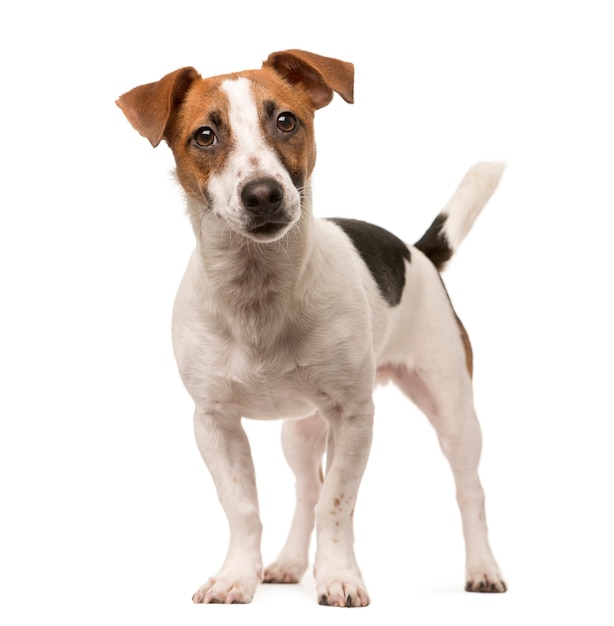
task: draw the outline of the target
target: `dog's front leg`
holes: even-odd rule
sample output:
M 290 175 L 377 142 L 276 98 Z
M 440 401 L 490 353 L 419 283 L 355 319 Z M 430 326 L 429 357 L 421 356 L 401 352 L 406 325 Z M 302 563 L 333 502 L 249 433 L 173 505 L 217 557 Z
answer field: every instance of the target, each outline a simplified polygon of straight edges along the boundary
M 213 478 L 219 498 L 229 521 L 230 539 L 227 555 L 219 572 L 208 580 L 193 596 L 194 603 L 247 603 L 251 601 L 258 583 L 262 580 L 262 565 L 260 548 L 262 529 L 259 513 L 254 468 L 249 443 L 238 415 L 228 416 L 197 408 L 195 414 L 194 427 L 198 448 Z
M 314 573 L 319 604 L 346 607 L 369 605 L 369 597 L 355 558 L 354 546 L 353 516 L 359 486 L 367 461 L 371 445 L 373 420 L 373 404 L 370 398 L 364 403 L 361 412 L 346 413 L 342 411 L 329 412 L 326 416 L 329 422 L 330 435 L 334 442 L 334 457 L 329 464 L 329 468 L 320 500 L 316 508 L 317 550 L 315 558 Z

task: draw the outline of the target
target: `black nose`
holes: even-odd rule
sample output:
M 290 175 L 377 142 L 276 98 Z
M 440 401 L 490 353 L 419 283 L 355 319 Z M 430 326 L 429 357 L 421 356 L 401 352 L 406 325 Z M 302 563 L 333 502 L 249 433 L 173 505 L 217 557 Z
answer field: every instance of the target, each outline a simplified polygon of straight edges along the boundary
M 271 215 L 280 210 L 283 198 L 283 191 L 279 183 L 272 179 L 264 179 L 251 182 L 245 185 L 241 193 L 241 199 L 244 206 L 249 213 L 258 216 L 266 216 Z

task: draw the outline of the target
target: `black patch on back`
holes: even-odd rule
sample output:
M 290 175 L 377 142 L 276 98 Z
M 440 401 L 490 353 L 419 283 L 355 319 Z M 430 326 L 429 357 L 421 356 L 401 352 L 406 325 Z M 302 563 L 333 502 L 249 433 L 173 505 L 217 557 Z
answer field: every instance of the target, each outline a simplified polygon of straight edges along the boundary
M 392 307 L 400 303 L 405 282 L 405 260 L 410 261 L 410 252 L 405 243 L 388 231 L 378 226 L 358 220 L 339 218 L 330 218 L 330 220 L 342 228 L 352 241 L 356 249 L 367 266 L 375 281 L 383 298 Z
M 444 226 L 447 218 L 446 214 L 440 214 L 435 219 L 431 225 L 418 242 L 416 242 L 415 247 L 422 251 L 428 257 L 438 270 L 442 270 L 451 257 L 453 252 L 443 231 Z

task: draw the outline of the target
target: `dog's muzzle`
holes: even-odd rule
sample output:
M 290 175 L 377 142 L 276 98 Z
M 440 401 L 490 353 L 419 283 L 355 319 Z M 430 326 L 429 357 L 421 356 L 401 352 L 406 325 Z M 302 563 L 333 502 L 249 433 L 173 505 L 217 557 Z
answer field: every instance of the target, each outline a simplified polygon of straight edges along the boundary
M 247 225 L 247 230 L 249 234 L 259 239 L 270 240 L 283 230 L 292 220 L 284 209 L 284 191 L 280 183 L 271 178 L 250 181 L 243 188 L 240 195 L 242 204 L 250 219 Z

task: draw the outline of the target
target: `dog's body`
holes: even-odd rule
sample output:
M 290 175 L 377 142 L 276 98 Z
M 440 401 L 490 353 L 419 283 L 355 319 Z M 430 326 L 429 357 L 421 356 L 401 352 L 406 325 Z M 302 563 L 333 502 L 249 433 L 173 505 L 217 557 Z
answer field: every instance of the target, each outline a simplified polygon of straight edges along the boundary
M 261 69 L 203 80 L 191 67 L 179 70 L 154 83 L 135 88 L 117 101 L 129 120 L 155 146 L 164 138 L 174 153 L 197 243 L 176 299 L 173 328 L 174 347 L 181 376 L 195 403 L 195 430 L 198 447 L 212 475 L 230 525 L 230 545 L 222 569 L 195 593 L 194 602 L 249 602 L 259 582 L 298 582 L 307 568 L 310 536 L 315 522 L 318 540 L 314 569 L 319 603 L 340 606 L 362 606 L 370 602 L 354 555 L 352 518 L 358 489 L 369 452 L 373 417 L 372 392 L 377 381 L 392 380 L 428 415 L 455 477 L 467 551 L 467 589 L 473 591 L 505 591 L 506 587 L 488 543 L 482 490 L 477 471 L 481 447 L 480 430 L 473 406 L 471 376 L 471 350 L 468 338 L 450 303 L 439 274 L 495 188 L 503 170 L 498 164 L 479 164 L 470 171 L 447 206 L 416 246 L 408 246 L 382 229 L 354 220 L 317 220 L 312 214 L 309 180 L 315 161 L 313 111 L 329 103 L 335 90 L 348 102 L 353 102 L 353 69 L 351 64 L 296 50 L 272 54 Z M 285 455 L 296 476 L 297 506 L 288 541 L 276 561 L 263 570 L 260 551 L 261 528 L 252 459 L 241 418 L 285 419 L 282 438 Z M 325 450 L 327 462 L 325 481 L 320 468 Z

